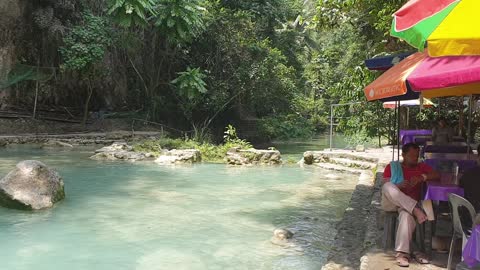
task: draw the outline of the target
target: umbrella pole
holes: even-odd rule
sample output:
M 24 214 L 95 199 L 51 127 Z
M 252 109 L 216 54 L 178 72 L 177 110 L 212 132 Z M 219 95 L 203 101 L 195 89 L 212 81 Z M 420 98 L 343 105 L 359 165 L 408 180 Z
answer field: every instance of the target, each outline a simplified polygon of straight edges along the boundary
M 396 133 L 396 128 L 397 110 L 397 103 L 395 102 L 394 112 L 393 125 L 392 143 L 392 161 L 394 161 L 395 157 L 395 149 L 394 140 L 396 136 L 397 132 Z
M 469 107 L 468 123 L 467 132 L 467 153 L 469 153 L 471 140 L 471 131 L 472 113 L 472 101 L 473 97 L 471 94 L 469 97 L 468 107 Z
M 406 127 L 408 130 L 409 126 L 409 107 L 406 107 L 407 112 L 406 115 Z
M 400 101 L 397 101 L 397 106 L 398 110 L 397 117 L 397 161 L 399 161 L 400 142 Z
M 331 105 L 330 118 L 330 136 L 329 141 L 330 151 L 332 151 L 333 134 L 333 105 Z

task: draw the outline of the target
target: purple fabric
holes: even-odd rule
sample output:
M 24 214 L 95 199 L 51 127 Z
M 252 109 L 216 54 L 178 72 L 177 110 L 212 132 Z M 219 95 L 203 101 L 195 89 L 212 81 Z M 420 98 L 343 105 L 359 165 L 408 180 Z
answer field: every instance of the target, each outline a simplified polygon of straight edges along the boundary
M 427 185 L 427 190 L 424 199 L 425 200 L 447 201 L 448 201 L 448 195 L 449 193 L 453 193 L 463 197 L 464 196 L 464 192 L 463 188 L 453 185 L 442 184 L 433 182 L 429 182 Z
M 400 140 L 402 143 L 402 145 L 406 145 L 405 144 L 414 142 L 414 136 L 419 135 L 432 135 L 432 131 L 430 130 L 400 130 Z
M 470 267 L 475 267 L 475 266 L 480 264 L 480 225 L 477 225 L 472 231 L 472 233 L 467 242 L 464 248 L 462 253 L 464 260 L 465 263 Z
M 416 135 L 414 136 L 413 137 L 414 143 L 418 144 L 419 145 L 425 145 L 428 141 L 432 141 L 430 140 L 432 139 L 430 135 Z
M 425 153 L 425 163 L 435 169 L 435 170 L 443 172 L 448 171 L 450 172 L 451 167 L 455 161 L 458 164 L 460 173 L 476 166 L 477 162 L 477 156 L 472 154 L 456 153 Z
M 426 153 L 430 152 L 431 153 L 470 153 L 471 151 L 468 146 L 464 145 L 465 146 L 453 145 L 426 145 L 424 149 L 425 154 Z

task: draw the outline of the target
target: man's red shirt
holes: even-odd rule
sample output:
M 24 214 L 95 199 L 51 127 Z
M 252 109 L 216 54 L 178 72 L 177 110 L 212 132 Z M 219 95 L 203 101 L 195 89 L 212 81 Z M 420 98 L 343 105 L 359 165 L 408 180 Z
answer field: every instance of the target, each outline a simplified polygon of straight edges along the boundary
M 427 174 L 433 170 L 431 167 L 424 163 L 419 163 L 414 167 L 409 167 L 402 165 L 402 169 L 403 173 L 404 181 L 410 181 L 411 178 L 415 176 L 420 176 L 423 174 Z M 421 194 L 421 181 L 412 187 L 408 186 L 400 189 L 401 191 L 415 200 L 420 200 Z M 388 164 L 385 169 L 383 175 L 384 178 L 391 178 L 391 171 L 390 164 Z

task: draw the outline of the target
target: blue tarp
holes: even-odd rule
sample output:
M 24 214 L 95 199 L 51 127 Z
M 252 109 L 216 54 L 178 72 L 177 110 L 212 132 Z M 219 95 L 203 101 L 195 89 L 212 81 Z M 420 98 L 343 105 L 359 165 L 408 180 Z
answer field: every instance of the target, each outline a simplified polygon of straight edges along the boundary
M 388 56 L 371 58 L 364 61 L 367 68 L 371 70 L 386 70 L 393 66 L 395 64 L 399 62 L 413 53 L 414 52 L 408 52 L 404 53 L 396 54 Z

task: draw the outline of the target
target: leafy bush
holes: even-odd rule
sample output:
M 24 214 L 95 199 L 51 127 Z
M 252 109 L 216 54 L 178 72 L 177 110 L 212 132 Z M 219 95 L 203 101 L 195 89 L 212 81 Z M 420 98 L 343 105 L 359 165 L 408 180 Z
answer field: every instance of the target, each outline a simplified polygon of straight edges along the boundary
M 83 22 L 79 25 L 73 27 L 69 33 L 63 38 L 64 46 L 59 49 L 63 57 L 64 63 L 60 66 L 64 70 L 74 70 L 84 72 L 89 72 L 94 64 L 101 61 L 103 58 L 107 48 L 111 44 L 110 32 L 105 19 L 94 15 L 90 13 L 85 13 L 83 16 Z
M 125 27 L 129 27 L 132 25 L 139 25 L 143 26 L 147 25 L 147 18 L 152 15 L 156 15 L 154 8 L 156 3 L 152 0 L 110 0 L 110 7 L 107 13 L 112 16 L 121 26 Z
M 313 136 L 315 131 L 315 125 L 309 120 L 299 115 L 295 114 L 289 114 L 287 115 L 283 115 L 263 118 L 260 122 L 260 129 L 262 133 L 266 136 L 271 139 L 280 139 L 303 138 L 309 138 Z
M 197 95 L 203 94 L 207 92 L 206 85 L 203 79 L 207 76 L 200 71 L 200 68 L 193 68 L 187 67 L 187 70 L 183 72 L 178 72 L 178 77 L 170 82 L 175 85 L 176 85 L 179 91 L 180 91 L 180 95 L 185 97 L 190 100 L 194 99 Z
M 244 140 L 237 139 L 227 139 L 224 144 L 216 145 L 210 143 L 197 141 L 188 139 L 184 140 L 183 139 L 162 138 L 155 140 L 148 140 L 134 146 L 134 151 L 141 152 L 151 152 L 158 156 L 163 150 L 180 149 L 196 149 L 200 151 L 202 156 L 202 161 L 219 163 L 223 162 L 227 152 L 230 148 L 238 147 L 241 149 L 247 149 L 253 147 L 250 143 Z

